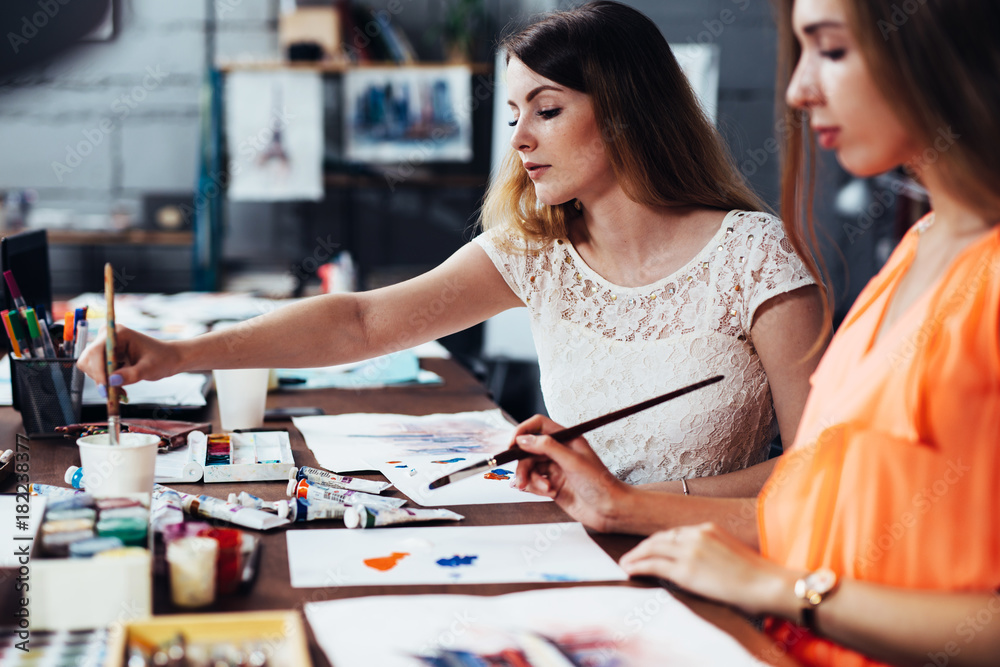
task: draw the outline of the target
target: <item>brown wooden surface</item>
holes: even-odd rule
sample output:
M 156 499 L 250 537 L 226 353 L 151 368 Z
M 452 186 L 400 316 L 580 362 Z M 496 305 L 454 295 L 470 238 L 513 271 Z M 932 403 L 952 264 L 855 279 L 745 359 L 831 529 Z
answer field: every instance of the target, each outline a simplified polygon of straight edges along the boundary
M 393 388 L 374 390 L 331 390 L 287 391 L 268 394 L 267 407 L 319 406 L 329 414 L 360 412 L 383 412 L 417 414 L 491 409 L 497 407 L 477 380 L 452 360 L 423 360 L 423 366 L 444 376 L 445 384 L 438 386 Z M 283 528 L 263 533 L 254 531 L 263 541 L 257 582 L 248 594 L 221 598 L 204 612 L 223 611 L 302 609 L 305 602 L 382 594 L 435 594 L 448 593 L 494 595 L 525 590 L 582 584 L 512 584 L 408 586 L 364 586 L 293 589 L 290 582 L 285 533 Z M 560 522 L 570 519 L 553 503 L 524 503 L 518 504 L 459 506 L 452 508 L 467 517 L 462 525 L 498 525 Z M 728 609 L 699 600 L 682 598 L 695 612 L 736 637 L 745 647 L 769 664 L 788 664 L 770 640 L 755 630 L 745 619 Z M 62 476 L 69 465 L 80 465 L 79 454 L 71 440 L 31 440 L 30 481 L 66 486 Z M 286 482 L 273 481 L 252 483 L 172 484 L 177 490 L 226 498 L 230 492 L 247 491 L 268 501 L 286 498 Z M 317 466 L 317 461 L 297 429 L 289 422 L 268 422 L 264 427 L 288 429 L 297 466 Z M 594 540 L 616 560 L 639 541 L 637 537 L 591 533 Z M 21 430 L 20 415 L 8 407 L 0 409 L 0 435 L 6 448 L 14 448 L 15 433 Z M 157 575 L 154 582 L 154 614 L 182 613 L 171 604 L 165 578 Z M 311 658 L 317 667 L 330 665 L 309 630 Z M 293 530 L 344 528 L 333 522 L 295 524 Z M 218 426 L 218 418 L 213 395 L 202 417 Z M 13 479 L 0 484 L 0 492 L 13 492 Z M 377 472 L 361 477 L 384 479 Z M 639 585 L 632 582 L 612 585 Z

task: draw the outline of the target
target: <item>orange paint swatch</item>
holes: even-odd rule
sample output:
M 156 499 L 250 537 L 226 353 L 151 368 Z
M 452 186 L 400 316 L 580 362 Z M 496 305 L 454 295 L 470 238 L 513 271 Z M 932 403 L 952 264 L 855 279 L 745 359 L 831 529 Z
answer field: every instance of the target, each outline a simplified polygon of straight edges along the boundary
M 367 559 L 363 561 L 366 566 L 384 572 L 392 569 L 404 558 L 410 555 L 409 553 L 399 552 L 393 552 L 390 556 L 377 558 Z

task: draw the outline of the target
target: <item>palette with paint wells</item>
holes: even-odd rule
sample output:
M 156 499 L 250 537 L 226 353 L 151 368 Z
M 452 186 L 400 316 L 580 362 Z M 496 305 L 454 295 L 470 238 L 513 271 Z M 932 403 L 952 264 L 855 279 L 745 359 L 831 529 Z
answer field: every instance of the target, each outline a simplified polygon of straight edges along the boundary
M 287 480 L 291 469 L 295 465 L 287 431 L 256 431 L 252 432 L 211 434 L 207 438 L 207 449 L 204 461 L 203 478 L 204 482 L 231 482 L 248 481 Z

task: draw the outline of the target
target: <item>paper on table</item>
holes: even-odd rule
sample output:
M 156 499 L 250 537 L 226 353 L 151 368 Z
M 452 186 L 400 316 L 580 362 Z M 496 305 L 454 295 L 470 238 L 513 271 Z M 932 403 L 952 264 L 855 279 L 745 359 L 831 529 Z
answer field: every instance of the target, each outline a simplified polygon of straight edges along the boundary
M 661 588 L 644 589 L 620 587 L 572 587 L 516 593 L 492 597 L 457 595 L 378 596 L 308 603 L 303 611 L 330 663 L 342 667 L 423 667 L 429 664 L 451 664 L 452 660 L 433 660 L 462 650 L 478 656 L 496 656 L 505 650 L 522 656 L 520 664 L 531 664 L 524 653 L 525 637 L 546 637 L 574 658 L 574 664 L 596 667 L 636 667 L 652 665 L 759 667 L 763 665 L 727 634 L 696 615 Z M 488 664 L 483 658 L 475 664 Z
M 195 373 L 181 373 L 155 381 L 139 381 L 126 387 L 129 405 L 149 405 L 199 407 L 206 406 L 205 386 L 208 381 L 207 375 Z M 84 405 L 102 404 L 107 402 L 97 392 L 96 384 L 88 378 L 84 386 L 83 401 Z
M 499 451 L 508 446 L 513 426 L 503 418 L 500 409 L 495 410 L 421 416 L 394 414 L 357 413 L 341 415 L 293 418 L 293 423 L 302 433 L 307 445 L 315 455 L 320 466 L 338 473 L 360 470 L 382 470 L 391 465 L 385 462 L 416 454 L 442 455 L 445 459 L 467 454 L 486 455 Z
M 433 490 L 429 488 L 430 483 L 444 475 L 454 472 L 485 458 L 482 453 L 469 456 L 454 456 L 448 457 L 424 455 L 401 457 L 396 464 L 382 464 L 381 471 L 397 489 L 416 504 L 427 507 L 435 507 L 472 504 L 486 504 L 528 502 L 550 502 L 550 498 L 522 491 L 512 486 L 516 470 L 516 462 L 492 469 Z
M 278 381 L 291 380 L 297 384 L 288 384 L 283 388 L 290 389 L 343 388 L 348 389 L 365 389 L 406 384 L 438 384 L 442 382 L 441 376 L 420 368 L 419 358 L 414 350 L 406 350 L 360 362 L 323 367 L 290 369 L 277 369 Z
M 338 530 L 294 530 L 286 533 L 292 587 L 299 588 L 363 585 L 469 584 L 571 581 L 619 581 L 627 579 L 626 574 L 588 535 L 579 522 L 498 526 L 400 527 L 379 528 L 362 531 Z

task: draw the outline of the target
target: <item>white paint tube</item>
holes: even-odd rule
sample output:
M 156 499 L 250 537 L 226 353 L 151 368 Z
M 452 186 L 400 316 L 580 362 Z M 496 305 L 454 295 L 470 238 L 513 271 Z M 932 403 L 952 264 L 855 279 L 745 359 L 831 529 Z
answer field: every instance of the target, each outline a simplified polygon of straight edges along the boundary
M 176 491 L 182 500 L 184 509 L 190 515 L 217 519 L 255 530 L 267 530 L 291 523 L 288 519 L 279 517 L 264 511 L 236 504 L 229 503 L 224 500 L 206 495 L 196 496 L 182 492 Z M 166 489 L 170 488 L 159 485 L 154 485 L 154 490 L 157 486 Z
M 350 507 L 338 502 L 316 500 L 312 501 L 301 498 L 296 498 L 291 511 L 291 517 L 293 521 L 298 522 L 331 519 L 342 519 L 345 515 L 345 511 Z
M 151 498 L 150 519 L 150 525 L 154 532 L 163 532 L 166 526 L 184 522 L 183 501 L 179 492 L 170 488 L 156 485 L 153 490 Z
M 238 493 L 230 493 L 228 497 L 228 503 L 276 513 L 280 518 L 285 518 L 289 516 L 292 503 L 288 500 L 266 501 L 245 491 Z
M 347 528 L 365 528 L 394 525 L 405 523 L 421 522 L 442 520 L 461 521 L 466 517 L 446 509 L 422 509 L 400 508 L 386 509 L 372 508 L 363 505 L 348 507 L 344 515 L 344 523 Z
M 289 480 L 298 480 L 305 479 L 312 483 L 330 487 L 348 489 L 373 494 L 378 494 L 393 486 L 388 482 L 379 482 L 361 479 L 354 477 L 338 475 L 334 473 L 316 468 L 303 466 L 298 468 L 290 468 Z
M 330 501 L 342 504 L 353 505 L 363 504 L 367 506 L 381 508 L 394 508 L 402 506 L 407 502 L 405 498 L 384 497 L 368 494 L 357 491 L 335 488 L 312 483 L 305 479 L 300 480 L 290 480 L 287 490 L 288 495 L 295 498 L 302 498 L 312 501 Z

